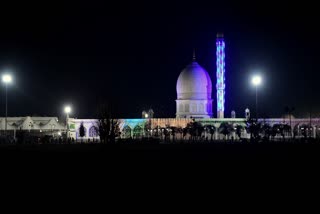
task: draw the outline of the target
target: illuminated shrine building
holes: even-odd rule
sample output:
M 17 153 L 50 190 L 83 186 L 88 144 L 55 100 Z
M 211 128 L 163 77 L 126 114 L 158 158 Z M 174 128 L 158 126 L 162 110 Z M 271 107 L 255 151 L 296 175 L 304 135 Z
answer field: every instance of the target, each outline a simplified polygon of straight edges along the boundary
M 211 96 L 212 90 L 212 83 L 209 75 L 207 71 L 196 62 L 195 53 L 191 64 L 187 65 L 185 69 L 179 75 L 176 87 L 177 92 L 176 109 L 176 118 L 212 118 L 212 100 Z
M 212 110 L 212 83 L 208 72 L 197 63 L 194 54 L 193 57 L 193 62 L 186 67 L 180 74 L 178 79 L 176 88 L 177 92 L 176 109 L 176 118 L 209 118 L 213 117 Z M 225 44 L 223 34 L 219 33 L 218 32 L 216 40 L 216 82 L 217 104 L 217 118 L 224 118 L 225 100 Z
M 212 91 L 212 82 L 209 73 L 197 63 L 196 58 L 194 53 L 192 62 L 181 71 L 176 84 L 177 99 L 176 100 L 176 118 L 156 118 L 152 109 L 142 112 L 142 118 L 128 119 L 117 119 L 119 124 L 120 134 L 119 138 L 128 139 L 128 138 L 139 139 L 152 136 L 163 138 L 165 130 L 173 133 L 173 127 L 180 128 L 185 128 L 193 121 L 198 123 L 207 128 L 201 135 L 204 138 L 210 138 L 215 140 L 228 139 L 249 139 L 250 135 L 246 130 L 247 121 L 250 117 L 250 111 L 248 108 L 236 118 L 236 112 L 232 111 L 230 117 L 225 115 L 225 88 L 226 84 L 225 67 L 225 43 L 223 34 L 219 33 L 216 38 L 216 55 L 212 57 L 212 61 L 216 66 L 216 70 L 210 74 L 215 78 L 215 92 Z M 275 118 L 261 119 L 258 120 L 271 126 L 282 124 L 290 125 L 296 137 L 309 136 L 315 137 L 320 136 L 320 118 Z M 83 124 L 85 131 L 85 139 L 100 139 L 96 132 L 97 128 L 97 119 L 82 119 L 68 118 L 68 127 L 70 127 L 70 136 L 78 140 L 79 136 L 80 125 Z M 240 130 L 240 134 L 236 134 L 238 131 L 233 131 L 227 136 L 219 132 L 221 125 L 226 123 L 229 124 L 236 130 Z M 212 96 L 214 92 L 216 99 L 216 115 L 213 115 Z M 283 134 L 287 137 L 292 137 L 292 132 L 288 131 Z M 168 134 L 173 139 L 179 135 Z M 179 139 L 185 139 L 184 135 L 180 134 Z M 283 138 L 282 134 L 274 137 Z M 207 127 L 211 127 L 210 131 Z

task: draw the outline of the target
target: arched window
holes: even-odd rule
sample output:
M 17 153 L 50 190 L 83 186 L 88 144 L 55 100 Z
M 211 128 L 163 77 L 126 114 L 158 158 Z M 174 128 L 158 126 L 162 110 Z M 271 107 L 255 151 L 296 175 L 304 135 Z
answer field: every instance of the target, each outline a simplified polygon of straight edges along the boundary
M 134 137 L 137 138 L 141 137 L 143 133 L 142 134 L 143 130 L 139 125 L 138 125 L 134 127 L 133 132 Z
M 192 104 L 191 107 L 191 112 L 195 112 L 193 113 L 197 112 L 197 105 L 196 104 Z
M 204 105 L 205 104 L 201 103 L 199 105 L 199 112 L 204 113 Z
M 98 128 L 96 126 L 92 126 L 91 128 L 90 126 L 89 133 L 89 137 L 98 137 Z
M 130 138 L 131 136 L 131 128 L 127 125 L 123 128 L 123 132 L 122 130 L 124 138 Z
M 183 104 L 179 104 L 179 112 L 183 112 Z
M 190 111 L 189 106 L 189 104 L 185 104 L 185 112 L 189 112 Z

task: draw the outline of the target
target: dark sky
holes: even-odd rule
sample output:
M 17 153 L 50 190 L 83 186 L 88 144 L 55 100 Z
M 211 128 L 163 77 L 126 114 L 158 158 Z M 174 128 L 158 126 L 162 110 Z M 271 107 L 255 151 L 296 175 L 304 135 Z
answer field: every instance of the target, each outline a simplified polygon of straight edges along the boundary
M 9 116 L 37 115 L 60 116 L 65 103 L 71 103 L 74 111 L 72 116 L 80 118 L 95 117 L 97 105 L 103 102 L 112 103 L 115 117 L 128 118 L 140 117 L 143 109 L 153 108 L 157 117 L 175 117 L 176 81 L 181 70 L 192 60 L 192 48 L 196 48 L 197 60 L 209 73 L 215 86 L 215 37 L 217 32 L 224 32 L 226 43 L 226 113 L 228 117 L 233 108 L 239 116 L 243 116 L 245 107 L 254 107 L 254 89 L 250 84 L 250 76 L 257 71 L 263 75 L 263 84 L 259 90 L 259 108 L 261 113 L 271 117 L 283 115 L 285 105 L 294 106 L 296 110 L 295 114 L 305 116 L 311 108 L 314 115 L 320 114 L 319 60 L 320 40 L 318 11 L 316 6 L 305 2 L 285 3 L 268 1 L 232 3 L 209 1 L 178 2 L 172 1 L 166 5 L 150 1 L 136 3 L 97 1 L 80 1 L 64 3 L 42 1 L 43 3 L 12 3 L 1 6 L 0 61 L 1 70 L 10 69 L 14 75 L 15 81 L 9 88 Z M 0 93 L 0 112 L 4 112 L 4 85 Z M 214 114 L 216 110 L 215 87 L 213 87 Z

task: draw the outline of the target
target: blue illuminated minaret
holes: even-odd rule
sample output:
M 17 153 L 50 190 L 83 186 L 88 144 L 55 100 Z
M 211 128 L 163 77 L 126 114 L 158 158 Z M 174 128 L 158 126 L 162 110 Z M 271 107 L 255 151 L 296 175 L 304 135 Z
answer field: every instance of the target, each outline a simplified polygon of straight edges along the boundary
M 216 78 L 217 84 L 216 82 L 217 98 L 217 118 L 224 118 L 224 114 L 225 94 L 225 45 L 224 38 L 223 34 L 219 33 L 217 34 L 216 43 Z

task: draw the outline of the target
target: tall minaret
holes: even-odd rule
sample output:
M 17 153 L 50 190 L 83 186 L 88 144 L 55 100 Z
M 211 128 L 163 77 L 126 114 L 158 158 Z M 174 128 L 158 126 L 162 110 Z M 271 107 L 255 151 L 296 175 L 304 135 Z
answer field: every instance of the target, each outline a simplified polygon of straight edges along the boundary
M 217 81 L 216 85 L 217 95 L 217 118 L 224 118 L 224 114 L 225 94 L 225 46 L 224 37 L 222 33 L 218 33 L 217 35 L 216 42 L 216 81 Z

